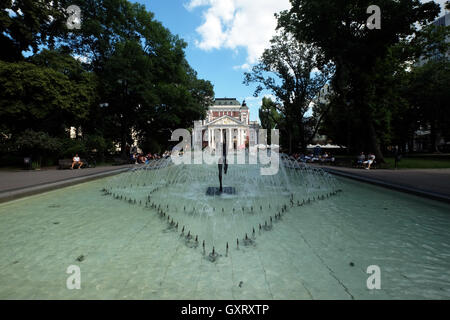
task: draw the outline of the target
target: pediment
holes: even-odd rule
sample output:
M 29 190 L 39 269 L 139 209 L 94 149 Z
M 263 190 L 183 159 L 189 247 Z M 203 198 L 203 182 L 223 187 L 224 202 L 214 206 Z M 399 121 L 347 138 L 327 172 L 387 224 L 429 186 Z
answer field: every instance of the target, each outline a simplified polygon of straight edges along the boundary
M 234 118 L 227 115 L 225 115 L 209 123 L 208 125 L 242 125 L 244 124 L 240 121 Z

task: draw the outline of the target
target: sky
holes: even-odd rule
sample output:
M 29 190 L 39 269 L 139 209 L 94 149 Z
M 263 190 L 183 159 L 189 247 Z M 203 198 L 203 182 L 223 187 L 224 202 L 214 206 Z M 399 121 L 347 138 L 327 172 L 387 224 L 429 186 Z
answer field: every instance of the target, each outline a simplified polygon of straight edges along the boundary
M 250 121 L 258 120 L 258 112 L 263 96 L 269 96 L 270 92 L 264 92 L 256 99 L 253 95 L 256 85 L 247 86 L 243 84 L 245 70 L 249 71 L 251 66 L 255 64 L 274 34 L 276 24 L 275 13 L 289 8 L 289 0 L 147 0 L 139 0 L 135 2 L 145 4 L 146 8 L 155 14 L 155 19 L 159 21 L 173 33 L 178 35 L 188 43 L 186 50 L 186 56 L 189 63 L 198 73 L 198 77 L 212 82 L 216 98 L 237 98 L 241 104 L 245 100 L 250 109 Z
M 178 35 L 187 42 L 186 57 L 189 63 L 198 73 L 198 77 L 212 82 L 216 98 L 237 98 L 241 103 L 245 99 L 250 109 L 250 120 L 258 120 L 258 112 L 263 96 L 270 96 L 270 92 L 264 92 L 257 98 L 253 97 L 254 90 L 256 85 L 247 86 L 243 84 L 244 72 L 249 70 L 258 60 L 274 34 L 276 25 L 275 13 L 289 9 L 290 5 L 289 0 L 133 0 L 145 5 L 147 9 L 155 13 L 155 19 L 159 21 L 174 34 Z M 445 0 L 439 0 L 441 7 Z

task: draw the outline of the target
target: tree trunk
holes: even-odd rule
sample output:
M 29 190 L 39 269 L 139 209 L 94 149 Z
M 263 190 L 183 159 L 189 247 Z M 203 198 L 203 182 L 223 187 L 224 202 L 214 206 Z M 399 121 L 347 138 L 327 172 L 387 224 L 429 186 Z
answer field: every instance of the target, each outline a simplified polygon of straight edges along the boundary
M 292 154 L 292 132 L 290 129 L 288 134 L 289 142 L 289 154 Z
M 440 153 L 439 149 L 438 148 L 438 137 L 439 135 L 436 128 L 436 122 L 437 121 L 433 120 L 431 122 L 430 134 L 431 146 L 431 151 L 436 153 Z
M 128 155 L 126 154 L 127 136 L 126 129 L 126 125 L 124 120 L 122 120 L 121 125 L 121 152 L 122 156 L 124 159 L 127 158 Z
M 379 163 L 385 163 L 384 157 L 381 151 L 381 149 L 378 141 L 377 136 L 373 122 L 371 119 L 366 119 L 367 123 L 369 136 L 371 147 Z
M 304 119 L 301 119 L 299 125 L 299 135 L 301 150 L 301 152 L 305 152 L 307 148 L 305 141 L 306 141 L 305 136 L 305 130 L 303 120 Z M 303 118 L 303 116 L 301 117 Z

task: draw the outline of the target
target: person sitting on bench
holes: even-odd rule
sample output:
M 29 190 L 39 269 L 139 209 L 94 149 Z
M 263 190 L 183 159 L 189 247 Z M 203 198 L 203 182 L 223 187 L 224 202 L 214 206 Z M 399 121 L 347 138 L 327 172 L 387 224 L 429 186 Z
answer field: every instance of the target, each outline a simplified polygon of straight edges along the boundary
M 364 165 L 366 165 L 365 169 L 370 170 L 371 165 L 374 163 L 376 157 L 375 156 L 373 153 L 370 153 L 368 156 L 368 160 L 363 162 Z
M 357 166 L 360 167 L 362 166 L 366 158 L 364 152 L 361 152 L 359 156 L 357 158 Z
M 77 153 L 73 158 L 72 166 L 71 169 L 73 169 L 75 165 L 78 165 L 78 169 L 82 169 L 81 168 L 83 165 L 83 163 L 78 155 Z

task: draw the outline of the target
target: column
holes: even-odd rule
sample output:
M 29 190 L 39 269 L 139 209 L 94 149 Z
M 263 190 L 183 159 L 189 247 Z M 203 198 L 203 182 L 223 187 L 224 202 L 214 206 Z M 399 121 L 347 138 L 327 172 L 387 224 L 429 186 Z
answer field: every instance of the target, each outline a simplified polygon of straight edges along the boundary
M 238 128 L 237 133 L 237 143 L 240 148 L 241 145 L 241 130 L 242 129 Z
M 210 128 L 209 131 L 210 135 L 209 140 L 210 138 L 210 146 L 212 149 L 214 144 L 213 139 L 214 136 L 213 129 Z

